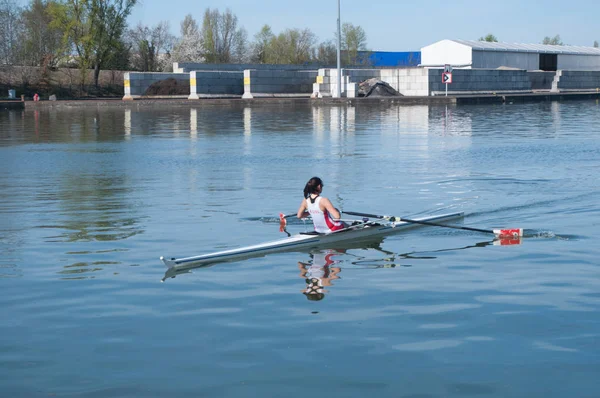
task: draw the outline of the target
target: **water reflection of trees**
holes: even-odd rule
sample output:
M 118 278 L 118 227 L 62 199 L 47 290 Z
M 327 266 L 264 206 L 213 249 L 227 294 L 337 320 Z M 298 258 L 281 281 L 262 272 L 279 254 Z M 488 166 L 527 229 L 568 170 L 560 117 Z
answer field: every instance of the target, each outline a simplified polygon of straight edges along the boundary
M 61 179 L 61 188 L 58 194 L 59 203 L 64 220 L 59 228 L 66 230 L 55 238 L 69 242 L 84 241 L 112 241 L 126 239 L 143 232 L 134 204 L 127 202 L 128 197 L 134 190 L 124 177 L 117 177 L 82 174 L 80 175 L 71 175 L 66 178 Z

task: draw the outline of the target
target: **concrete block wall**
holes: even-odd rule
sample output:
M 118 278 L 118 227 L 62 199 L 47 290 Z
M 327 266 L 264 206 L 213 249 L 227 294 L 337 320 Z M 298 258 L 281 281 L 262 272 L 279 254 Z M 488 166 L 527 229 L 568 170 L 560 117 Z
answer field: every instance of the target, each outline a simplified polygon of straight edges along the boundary
M 459 94 L 463 92 L 491 93 L 496 92 L 508 92 L 531 91 L 531 81 L 526 70 L 479 69 L 455 69 L 452 73 L 452 83 L 448 85 L 448 92 Z M 443 95 L 446 89 L 445 85 L 442 81 L 442 75 L 443 69 L 428 69 L 430 95 Z
M 140 97 L 145 95 L 146 90 L 154 83 L 168 79 L 175 79 L 179 81 L 184 82 L 189 85 L 189 81 L 190 77 L 189 73 L 169 73 L 147 72 L 128 72 L 124 74 L 124 100 L 129 100 Z
M 408 96 L 428 96 L 430 91 L 429 88 L 429 76 L 426 68 L 395 68 L 393 69 L 342 69 L 343 76 L 342 85 L 342 96 L 350 97 L 354 97 L 358 95 L 358 84 L 368 79 L 375 78 L 379 79 L 387 83 L 392 87 L 403 95 Z M 319 75 L 316 82 L 313 86 L 313 97 L 333 96 L 337 83 L 337 69 L 319 69 Z
M 283 70 L 244 70 L 244 93 L 242 98 L 249 98 L 280 95 L 283 96 L 310 96 L 313 91 L 313 83 L 317 76 L 317 70 L 305 70 L 301 71 Z
M 583 71 L 561 70 L 556 72 L 559 77 L 557 80 L 557 87 L 559 91 L 564 90 L 593 90 L 600 89 L 600 71 Z
M 190 95 L 188 99 L 198 99 L 202 97 L 210 97 L 216 95 L 229 95 L 242 96 L 244 87 L 244 76 L 243 71 L 193 71 L 189 73 L 190 83 Z
M 318 69 L 318 73 L 313 86 L 313 92 L 311 96 L 315 98 L 331 97 L 336 95 L 337 91 L 337 69 L 326 68 Z M 341 69 L 341 79 L 342 87 L 344 86 L 345 69 Z M 344 89 L 342 88 L 342 96 L 344 96 Z
M 356 97 L 358 94 L 358 83 L 371 78 L 380 78 L 382 69 L 341 69 L 342 78 L 341 79 L 341 93 L 342 97 Z M 313 93 L 312 97 L 316 98 L 329 97 L 334 97 L 337 93 L 337 69 L 330 68 L 322 69 L 318 69 L 318 74 L 316 81 L 313 85 Z
M 530 80 L 532 90 L 552 90 L 552 85 L 556 72 L 536 71 L 527 71 L 528 76 Z
M 265 64 L 209 64 L 203 63 L 181 62 L 183 63 L 173 62 L 173 71 L 177 73 L 184 73 L 194 71 L 237 71 L 241 72 L 247 69 L 264 70 L 315 70 L 319 67 L 312 65 L 287 65 Z
M 386 82 L 404 96 L 429 96 L 429 74 L 427 69 L 421 68 L 398 68 L 396 69 L 388 69 L 382 70 L 380 79 Z

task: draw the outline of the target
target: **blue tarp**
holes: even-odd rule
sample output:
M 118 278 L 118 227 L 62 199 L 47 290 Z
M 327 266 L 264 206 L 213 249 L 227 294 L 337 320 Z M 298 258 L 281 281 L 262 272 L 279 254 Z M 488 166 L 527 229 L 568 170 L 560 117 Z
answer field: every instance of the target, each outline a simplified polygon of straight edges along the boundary
M 421 62 L 421 51 L 409 52 L 391 52 L 373 51 L 370 52 L 369 61 L 374 67 L 417 67 Z

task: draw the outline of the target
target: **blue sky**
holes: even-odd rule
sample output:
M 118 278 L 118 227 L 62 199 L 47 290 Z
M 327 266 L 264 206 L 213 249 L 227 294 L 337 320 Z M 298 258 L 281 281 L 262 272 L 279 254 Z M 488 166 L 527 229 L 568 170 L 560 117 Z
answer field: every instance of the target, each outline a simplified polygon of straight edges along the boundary
M 600 41 L 600 0 L 584 0 L 535 2 L 530 0 L 478 1 L 464 0 L 430 1 L 374 0 L 369 1 L 341 0 L 342 21 L 362 26 L 367 35 L 369 49 L 383 51 L 414 51 L 442 39 L 460 39 L 475 40 L 492 32 L 501 42 L 516 43 L 540 43 L 544 37 L 559 34 L 564 44 L 592 46 L 595 40 Z M 318 36 L 319 41 L 334 38 L 337 15 L 337 0 L 305 0 L 294 2 L 283 0 L 222 0 L 218 1 L 164 0 L 140 0 L 129 19 L 131 26 L 139 22 L 152 26 L 161 21 L 168 21 L 173 34 L 179 35 L 179 26 L 186 14 L 191 13 L 200 25 L 205 8 L 231 9 L 247 32 L 250 40 L 263 24 L 270 25 L 275 34 L 287 28 L 308 28 Z

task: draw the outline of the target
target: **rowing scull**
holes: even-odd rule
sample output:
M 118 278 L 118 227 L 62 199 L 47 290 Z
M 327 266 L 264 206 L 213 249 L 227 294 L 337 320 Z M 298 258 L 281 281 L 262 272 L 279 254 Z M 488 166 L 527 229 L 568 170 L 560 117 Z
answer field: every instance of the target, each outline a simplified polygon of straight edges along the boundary
M 337 243 L 358 242 L 365 240 L 397 233 L 406 229 L 418 227 L 419 224 L 404 221 L 372 220 L 361 221 L 357 221 L 348 227 L 328 234 L 300 233 L 285 238 L 263 243 L 190 257 L 178 258 L 170 258 L 160 257 L 161 261 L 168 267 L 180 270 L 197 267 L 212 263 L 233 261 L 253 257 L 261 256 L 271 253 L 289 251 L 296 251 L 317 248 Z M 418 221 L 435 222 L 443 222 L 465 216 L 462 212 L 414 218 Z

